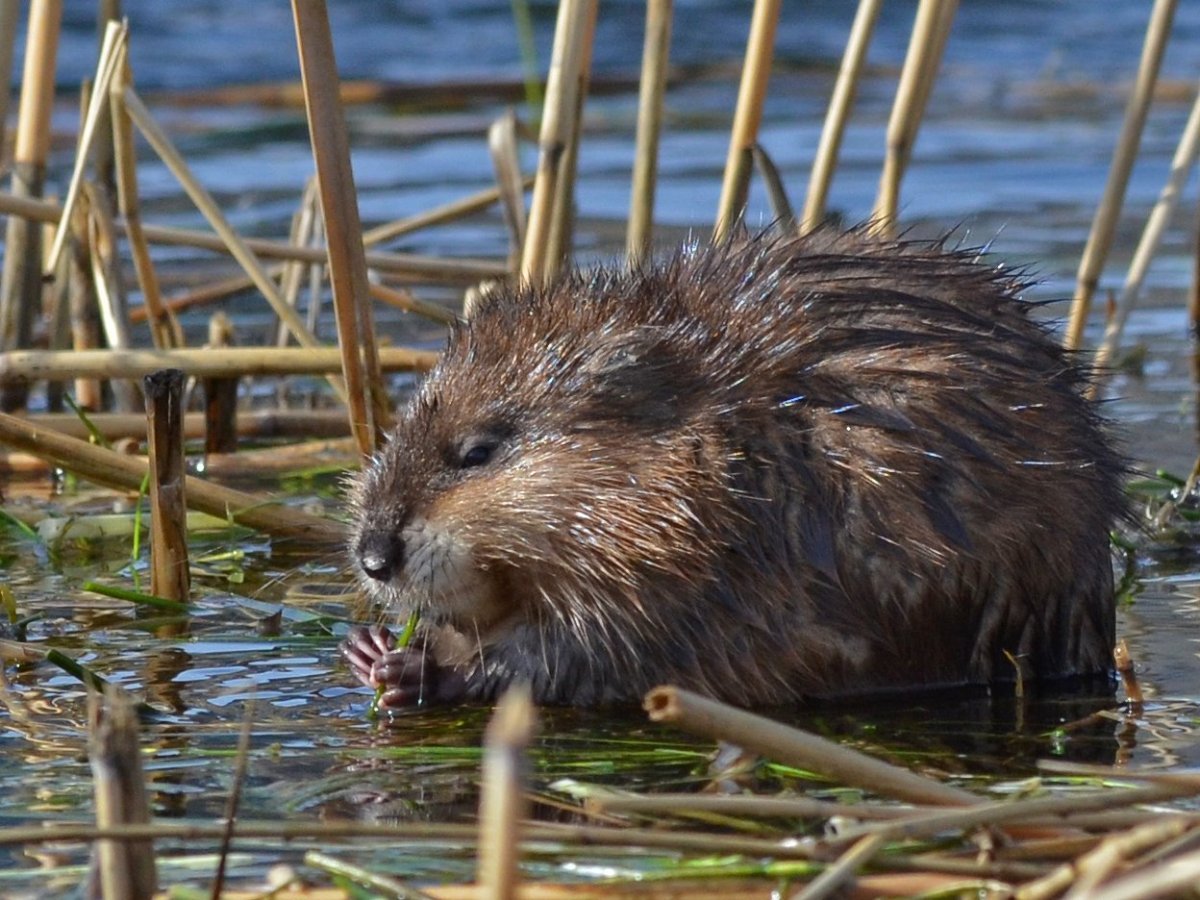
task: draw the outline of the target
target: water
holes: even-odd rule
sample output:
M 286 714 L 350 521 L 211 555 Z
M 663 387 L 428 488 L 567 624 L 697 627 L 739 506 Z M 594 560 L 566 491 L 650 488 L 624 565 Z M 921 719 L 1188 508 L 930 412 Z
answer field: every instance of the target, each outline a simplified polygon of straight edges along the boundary
M 290 620 L 279 637 L 251 634 L 266 605 L 283 601 L 291 613 L 344 613 L 344 574 L 336 560 L 297 559 L 265 545 L 212 539 L 208 549 L 242 551 L 238 563 L 205 563 L 194 583 L 200 606 L 188 637 L 169 638 L 118 602 L 82 594 L 81 581 L 98 576 L 127 585 L 121 546 L 69 547 L 58 560 L 13 536 L 0 545 L 32 641 L 61 647 L 107 677 L 143 693 L 163 714 L 148 730 L 155 751 L 148 761 L 156 813 L 184 817 L 220 816 L 228 788 L 230 752 L 251 695 L 256 728 L 244 813 L 249 818 L 344 815 L 460 821 L 473 814 L 482 710 L 447 710 L 413 715 L 382 731 L 362 721 L 364 698 L 335 660 L 334 639 L 315 624 Z M 968 243 L 989 243 L 996 258 L 1035 269 L 1037 299 L 1066 298 L 1106 173 L 1150 5 L 1030 2 L 963 3 L 903 190 L 903 220 L 921 235 L 953 231 Z M 794 714 L 798 723 L 873 746 L 898 748 L 971 784 L 1027 777 L 1041 756 L 1175 768 L 1200 763 L 1196 726 L 1200 689 L 1200 558 L 1188 532 L 1141 552 L 1139 594 L 1119 615 L 1150 700 L 1141 710 L 1108 698 L 1048 698 L 1018 710 L 1010 701 L 928 700 L 846 711 L 808 710 Z M 297 79 L 293 30 L 287 4 L 142 0 L 127 3 L 136 85 L 237 227 L 249 233 L 282 236 L 312 166 L 303 109 L 186 105 L 178 94 L 232 84 Z M 680 1 L 671 60 L 690 75 L 670 90 L 656 205 L 664 243 L 708 231 L 715 211 L 748 15 L 746 3 Z M 331 14 L 344 77 L 419 85 L 448 81 L 517 82 L 521 73 L 508 3 L 339 1 Z M 467 90 L 453 110 L 377 103 L 348 110 L 361 211 L 367 225 L 405 216 L 491 185 L 484 130 L 505 105 Z M 1189 375 L 1183 302 L 1190 277 L 1191 186 L 1147 285 L 1146 307 L 1129 320 L 1129 337 L 1146 347 L 1143 374 L 1116 377 L 1110 410 L 1138 464 L 1186 473 L 1197 453 L 1195 395 Z M 90 777 L 83 759 L 83 692 L 74 680 L 43 665 L 8 669 L 7 715 L 0 719 L 0 823 L 90 815 Z M 829 1 L 787 4 L 762 138 L 799 206 L 851 11 L 848 3 Z M 604 765 L 606 740 L 664 742 L 637 714 L 550 711 L 534 756 L 539 790 L 564 773 L 623 786 L 679 787 L 703 780 L 702 742 L 681 741 L 677 754 Z M 589 99 L 579 182 L 579 255 L 584 262 L 617 254 L 627 208 L 636 97 L 619 93 Z M 1140 226 L 1166 174 L 1200 63 L 1200 6 L 1183 4 L 1163 72 L 1164 97 L 1151 114 L 1117 242 L 1099 294 L 1119 286 Z M 875 194 L 890 104 L 914 3 L 886 3 L 830 202 L 847 222 L 868 216 Z M 499 257 L 508 250 L 499 214 L 495 212 L 408 236 L 390 246 L 404 252 Z M 611 0 L 602 7 L 596 51 L 597 78 L 635 75 L 641 46 L 641 3 Z M 139 172 L 147 221 L 203 227 L 170 174 L 144 150 Z M 94 67 L 92 4 L 70 3 L 60 54 L 59 83 L 68 91 Z M 211 255 L 175 248 L 157 256 L 168 290 L 231 271 Z M 65 95 L 55 115 L 56 145 L 50 180 L 59 191 L 68 175 L 76 106 Z M 471 855 L 449 853 L 437 863 L 412 861 L 407 877 L 468 878 Z M 230 304 L 248 341 L 262 338 L 268 317 L 245 298 Z M 540 60 L 548 59 L 554 4 L 533 4 Z M 257 872 L 282 851 L 251 847 L 237 872 Z M 747 219 L 765 223 L 771 212 L 755 187 Z M 5 850 L 0 865 L 27 870 L 36 860 Z M 407 322 L 383 317 L 397 341 L 413 337 Z M 66 497 L 53 502 L 90 510 L 103 501 Z M 44 884 L 13 870 L 13 887 Z M 198 330 L 208 313 L 197 313 L 186 324 Z

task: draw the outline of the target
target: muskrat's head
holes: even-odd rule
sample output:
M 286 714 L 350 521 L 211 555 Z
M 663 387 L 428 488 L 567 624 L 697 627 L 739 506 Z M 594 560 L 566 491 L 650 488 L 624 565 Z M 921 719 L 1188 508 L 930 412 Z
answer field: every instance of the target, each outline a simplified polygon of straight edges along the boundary
M 685 595 L 683 588 L 706 578 L 705 557 L 714 551 L 713 532 L 721 525 L 728 463 L 702 375 L 684 357 L 702 349 L 684 345 L 711 339 L 700 326 L 646 312 L 670 305 L 670 298 L 637 296 L 654 288 L 645 277 L 599 275 L 586 282 L 575 276 L 544 290 L 503 292 L 485 302 L 470 323 L 454 329 L 444 356 L 403 409 L 386 445 L 352 484 L 352 560 L 368 593 L 388 606 L 417 607 L 424 614 L 483 635 L 507 621 L 553 618 L 577 630 L 603 629 L 610 616 L 642 613 L 651 623 L 666 611 L 645 608 L 648 595 Z

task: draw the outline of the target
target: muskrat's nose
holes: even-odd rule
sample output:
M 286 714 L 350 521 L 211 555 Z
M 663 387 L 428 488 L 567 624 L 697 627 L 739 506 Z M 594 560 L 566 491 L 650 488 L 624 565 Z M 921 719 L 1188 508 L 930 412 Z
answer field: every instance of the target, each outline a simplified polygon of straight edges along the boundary
M 386 581 L 402 568 L 404 561 L 404 542 L 399 534 L 391 531 L 381 530 L 366 532 L 360 537 L 357 547 L 358 560 L 363 571 L 372 579 Z

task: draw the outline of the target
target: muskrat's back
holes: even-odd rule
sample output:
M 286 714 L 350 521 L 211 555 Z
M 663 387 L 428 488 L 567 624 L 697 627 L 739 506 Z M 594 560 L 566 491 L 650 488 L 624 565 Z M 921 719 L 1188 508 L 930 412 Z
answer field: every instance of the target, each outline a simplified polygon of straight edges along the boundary
M 1031 320 L 1016 277 L 938 245 L 876 241 L 860 235 L 823 233 L 795 240 L 754 239 L 717 247 L 686 249 L 662 265 L 629 274 L 615 269 L 567 276 L 544 289 L 500 291 L 452 335 L 445 355 L 405 409 L 390 443 L 354 483 L 354 556 L 368 592 L 397 610 L 418 606 L 424 620 L 405 678 L 438 679 L 441 697 L 487 698 L 512 680 L 529 680 L 542 702 L 587 703 L 635 699 L 656 683 L 673 682 L 742 704 L 773 704 L 805 697 L 1013 679 L 1053 677 L 1102 672 L 1109 666 L 1115 627 L 1108 531 L 1123 509 L 1122 466 L 1083 391 L 1087 375 Z M 421 693 L 410 683 L 397 702 L 411 702 Z

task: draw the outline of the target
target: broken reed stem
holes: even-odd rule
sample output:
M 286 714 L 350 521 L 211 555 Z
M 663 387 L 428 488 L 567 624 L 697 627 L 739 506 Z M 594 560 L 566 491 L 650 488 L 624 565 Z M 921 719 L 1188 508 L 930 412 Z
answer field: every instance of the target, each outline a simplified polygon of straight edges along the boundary
M 88 692 L 88 751 L 93 777 L 97 827 L 101 830 L 130 826 L 149 826 L 150 814 L 141 759 L 137 715 L 129 698 L 121 689 L 109 686 L 102 694 L 94 690 Z M 139 839 L 129 840 L 103 839 L 95 841 L 93 862 L 99 885 L 99 895 L 109 900 L 152 897 L 158 886 L 152 834 Z
M 502 278 L 509 274 L 507 264 L 497 261 L 465 258 L 443 259 L 411 254 L 376 252 L 365 254 L 370 269 L 386 273 L 395 279 L 415 283 L 467 285 L 491 278 Z M 231 249 L 221 236 L 197 230 L 145 224 L 142 231 L 149 242 L 191 247 L 229 254 Z M 325 250 L 315 247 L 297 247 L 282 241 L 257 238 L 244 238 L 241 243 L 252 252 L 266 258 L 321 263 L 326 261 Z M 59 219 L 60 207 L 56 204 L 27 197 L 0 193 L 0 213 L 31 220 L 54 223 Z M 123 223 L 117 223 L 118 233 L 125 234 Z
M 1076 288 L 1063 341 L 1064 348 L 1075 350 L 1080 347 L 1092 299 L 1113 240 L 1131 170 L 1136 159 L 1141 138 L 1178 0 L 1156 0 L 1147 29 L 1135 82 L 1126 107 L 1124 121 L 1113 157 L 1103 195 L 1094 217 L 1091 230 L 1080 260 Z
M 204 450 L 206 459 L 210 454 L 233 453 L 238 447 L 237 415 L 238 379 L 234 377 L 201 378 L 204 407 L 205 434 L 204 439 Z M 219 312 L 213 315 L 209 323 L 207 349 L 227 349 L 232 342 L 233 326 L 227 315 Z
M 983 802 L 976 795 L 875 759 L 867 755 L 822 738 L 677 687 L 664 686 L 653 689 L 646 695 L 643 705 L 652 721 L 671 724 L 690 733 L 734 743 L 752 752 L 823 775 L 841 784 L 863 788 L 879 794 L 917 803 L 944 806 L 969 806 Z
M 918 7 L 887 130 L 885 159 L 876 202 L 872 215 L 871 231 L 886 237 L 894 237 L 898 215 L 900 187 L 911 156 L 928 97 L 932 87 L 959 0 L 920 0 Z
M 773 49 L 780 8 L 780 0 L 756 0 L 753 10 L 747 47 L 716 218 L 713 238 L 716 243 L 723 242 L 744 213 L 752 161 L 752 148 L 757 141 L 773 56 Z
M 673 0 L 648 0 L 640 83 L 630 209 L 626 243 L 627 262 L 631 267 L 641 265 L 648 257 L 652 243 L 653 220 L 659 148 L 668 65 L 673 12 Z
M 41 429 L 16 416 L 0 413 L 0 442 L 43 458 L 98 484 L 137 492 L 148 471 L 148 461 L 144 458 L 125 455 L 46 429 Z M 253 495 L 209 483 L 193 477 L 184 477 L 184 490 L 190 507 L 272 535 L 323 544 L 343 544 L 346 530 L 341 524 Z
M 44 266 L 44 271 L 53 272 L 56 268 L 68 234 L 67 224 L 78 199 L 85 172 L 98 132 L 102 113 L 108 105 L 108 97 L 111 81 L 118 66 L 119 55 L 128 38 L 127 24 L 111 20 L 106 26 L 102 39 L 95 77 L 82 122 L 72 173 L 54 239 Z
M 156 348 L 165 349 L 183 346 L 183 339 L 163 304 L 157 274 L 150 256 L 148 243 L 142 225 L 138 187 L 136 154 L 134 146 L 132 124 L 122 101 L 124 90 L 132 84 L 126 46 L 122 46 L 108 97 L 112 131 L 118 203 L 143 300 L 142 308 L 147 315 L 153 344 Z
M 1151 262 L 1167 226 L 1178 204 L 1179 198 L 1200 153 L 1200 93 L 1198 91 L 1172 160 L 1168 177 L 1148 217 L 1130 264 L 1114 314 L 1109 317 L 1102 340 L 1096 352 L 1093 366 L 1097 376 L 1088 387 L 1094 397 L 1099 391 L 1108 366 L 1116 351 L 1129 316 L 1135 306 Z
M 316 243 L 319 198 L 315 174 L 307 180 L 297 209 L 293 214 L 288 239 L 289 245 L 304 246 Z M 286 303 L 294 309 L 298 308 L 298 300 L 301 287 L 306 275 L 310 283 L 314 278 L 321 278 L 324 267 L 313 264 L 305 264 L 288 260 L 279 271 L 273 267 L 268 268 L 268 274 L 274 278 L 278 275 L 280 291 Z M 306 326 L 315 334 L 320 308 L 320 296 L 310 296 L 310 302 L 305 316 Z M 276 325 L 276 338 L 274 342 L 277 346 L 284 347 L 290 343 L 290 334 L 279 321 Z
M 587 96 L 592 59 L 598 3 L 590 0 L 587 6 L 579 65 L 573 94 L 575 107 L 572 114 L 570 137 L 563 154 L 560 177 L 553 205 L 549 241 L 545 253 L 549 269 L 547 277 L 559 271 L 571 256 L 575 218 L 575 193 L 584 104 Z
M 351 430 L 365 459 L 373 453 L 390 416 L 380 374 L 372 309 L 368 295 L 368 278 L 344 113 L 339 96 L 339 81 L 326 4 L 321 0 L 293 0 L 292 5 L 307 116 L 325 227 L 329 272 Z
M 20 380 L 67 380 L 86 377 L 139 378 L 161 368 L 180 368 L 193 377 L 235 377 L 255 375 L 329 374 L 340 370 L 341 358 L 339 351 L 331 347 L 300 348 L 233 347 L 218 349 L 47 351 L 17 351 L 0 355 L 0 385 Z M 380 363 L 382 371 L 425 371 L 432 367 L 439 356 L 436 352 L 397 348 L 381 348 Z
M 790 234 L 796 230 L 796 223 L 794 211 L 788 198 L 781 174 L 762 144 L 755 143 L 751 150 L 751 159 L 759 174 L 768 197 L 774 223 L 774 228 L 785 234 Z
M 536 715 L 528 685 L 522 684 L 508 689 L 499 701 L 486 730 L 485 737 L 479 817 L 480 829 L 477 877 L 481 896 L 495 900 L 514 897 L 519 879 L 518 866 L 521 829 L 529 814 L 529 802 L 526 790 L 526 753 L 534 732 Z
M 434 303 L 421 300 L 405 290 L 398 290 L 376 282 L 371 282 L 368 287 L 371 297 L 376 300 L 403 311 L 419 315 L 445 325 L 450 325 L 460 321 L 460 317 L 451 310 Z
M 62 16 L 62 0 L 31 0 L 20 99 L 19 115 L 12 166 L 12 193 L 18 199 L 38 198 L 42 193 L 50 139 L 50 121 L 54 99 L 56 57 Z M 0 282 L 0 352 L 30 346 L 34 318 L 40 308 L 42 287 L 41 272 L 41 230 L 35 223 L 11 217 L 6 226 L 5 251 Z M 25 389 L 19 386 L 0 392 L 0 406 L 11 408 L 25 403 Z
M 539 142 L 539 157 L 520 269 L 520 281 L 536 284 L 546 282 L 556 268 L 558 262 L 548 255 L 556 200 L 561 189 L 564 157 L 574 130 L 574 116 L 580 111 L 575 94 L 580 84 L 580 71 L 587 54 L 584 48 L 589 23 L 594 17 L 596 0 L 561 0 L 558 10 L 552 55 L 549 69 Z
M 487 143 L 503 211 L 503 215 L 510 240 L 510 263 L 516 266 L 520 263 L 521 250 L 524 245 L 527 224 L 523 180 L 520 164 L 520 153 L 517 116 L 510 108 L 491 123 L 488 129 Z
M 184 491 L 184 454 L 182 420 L 182 403 L 185 374 L 179 369 L 165 369 L 146 376 L 143 381 L 148 429 L 148 451 L 150 474 L 151 527 L 150 531 L 151 575 L 151 594 L 186 604 L 190 595 L 189 562 L 187 544 L 186 499 Z
M 836 168 L 845 128 L 853 105 L 872 36 L 883 0 L 859 0 L 859 4 L 853 21 L 824 123 L 812 168 L 808 190 L 799 226 L 801 234 L 811 231 L 822 223 L 826 214 L 828 194 Z

